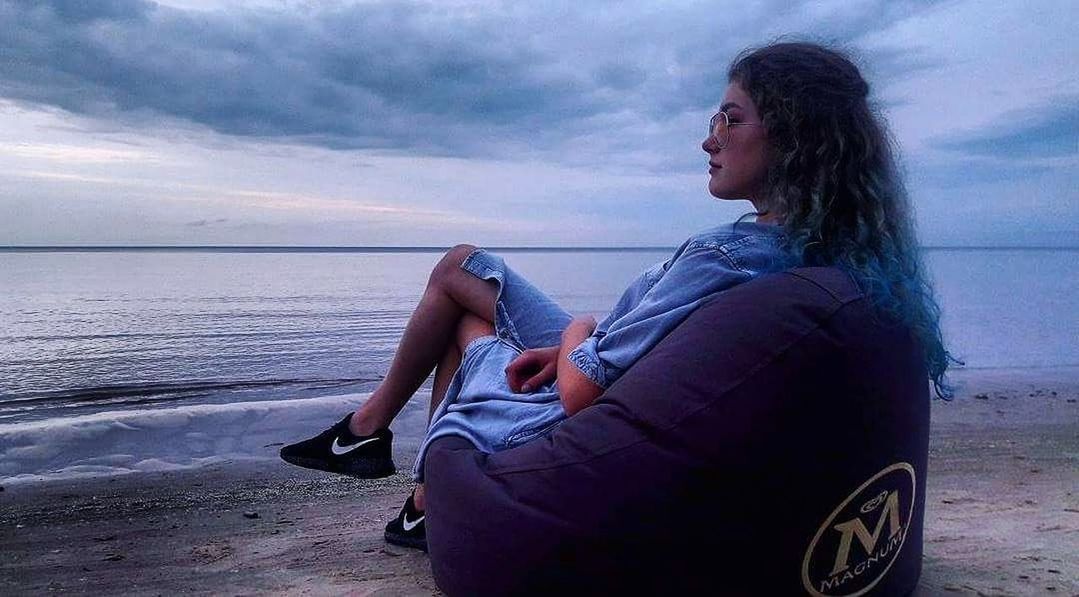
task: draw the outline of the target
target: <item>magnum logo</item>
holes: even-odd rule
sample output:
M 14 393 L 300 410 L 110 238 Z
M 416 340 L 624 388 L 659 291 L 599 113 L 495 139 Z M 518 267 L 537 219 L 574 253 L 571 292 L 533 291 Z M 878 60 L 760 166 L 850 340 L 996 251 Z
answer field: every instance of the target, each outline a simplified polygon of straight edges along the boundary
M 888 571 L 901 549 L 906 536 L 913 510 L 915 491 L 915 473 L 911 464 L 900 462 L 887 467 L 873 476 L 850 494 L 831 514 L 820 527 L 807 549 L 802 566 L 803 587 L 814 597 L 856 597 L 872 589 Z

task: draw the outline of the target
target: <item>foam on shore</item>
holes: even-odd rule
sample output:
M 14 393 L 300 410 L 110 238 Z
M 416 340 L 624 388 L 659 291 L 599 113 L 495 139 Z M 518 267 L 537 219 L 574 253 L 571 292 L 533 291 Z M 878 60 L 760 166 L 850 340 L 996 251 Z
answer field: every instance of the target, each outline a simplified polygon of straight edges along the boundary
M 99 412 L 93 414 L 13 424 L 0 424 L 0 483 L 8 484 L 197 467 L 227 461 L 276 458 L 279 446 L 309 437 L 333 424 L 364 401 L 370 394 L 364 393 L 291 400 L 192 405 L 173 408 Z M 425 419 L 421 404 L 426 404 L 428 396 L 419 392 L 392 427 L 406 446 L 416 442 L 424 431 Z

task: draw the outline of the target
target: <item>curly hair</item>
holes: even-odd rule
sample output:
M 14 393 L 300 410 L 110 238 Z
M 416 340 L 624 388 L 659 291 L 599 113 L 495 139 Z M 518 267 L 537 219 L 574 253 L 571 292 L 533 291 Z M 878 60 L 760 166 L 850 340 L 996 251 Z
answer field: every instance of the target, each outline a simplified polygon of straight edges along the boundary
M 740 85 L 755 103 L 766 131 L 769 154 L 764 213 L 778 213 L 786 232 L 785 251 L 795 264 L 837 266 L 850 272 L 881 313 L 908 326 L 922 347 L 927 370 L 938 397 L 951 398 L 955 392 L 944 376 L 950 362 L 957 362 L 944 348 L 940 326 L 940 310 L 925 272 L 917 244 L 907 192 L 896 164 L 896 151 L 883 119 L 868 105 L 869 86 L 851 60 L 838 51 L 812 43 L 784 42 L 744 51 L 731 63 L 727 79 Z

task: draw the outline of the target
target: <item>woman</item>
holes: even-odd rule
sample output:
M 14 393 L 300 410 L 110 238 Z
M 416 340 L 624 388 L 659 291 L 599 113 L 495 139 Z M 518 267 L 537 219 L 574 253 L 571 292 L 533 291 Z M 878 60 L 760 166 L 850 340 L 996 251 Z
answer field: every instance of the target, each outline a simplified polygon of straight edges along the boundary
M 409 322 L 386 379 L 357 411 L 314 438 L 281 449 L 282 458 L 294 464 L 366 478 L 392 474 L 389 424 L 434 367 L 431 426 L 413 473 L 421 482 L 426 445 L 440 435 L 459 434 L 487 452 L 513 447 L 547 432 L 565 418 L 590 405 L 613 382 L 709 296 L 768 271 L 802 265 L 831 265 L 846 269 L 872 299 L 881 315 L 905 323 L 921 342 L 932 381 L 942 397 L 950 392 L 942 377 L 949 362 L 939 332 L 939 313 L 920 263 L 904 188 L 898 176 L 887 132 L 867 103 L 869 87 L 853 64 L 841 54 L 811 43 L 777 43 L 739 55 L 728 70 L 729 85 L 701 148 L 708 154 L 710 194 L 719 199 L 752 201 L 757 220 L 705 230 L 689 238 L 668 260 L 641 273 L 602 322 L 571 316 L 492 254 L 464 244 L 450 250 L 432 272 L 426 291 Z M 387 541 L 425 548 L 423 486 L 419 484 L 387 531 Z

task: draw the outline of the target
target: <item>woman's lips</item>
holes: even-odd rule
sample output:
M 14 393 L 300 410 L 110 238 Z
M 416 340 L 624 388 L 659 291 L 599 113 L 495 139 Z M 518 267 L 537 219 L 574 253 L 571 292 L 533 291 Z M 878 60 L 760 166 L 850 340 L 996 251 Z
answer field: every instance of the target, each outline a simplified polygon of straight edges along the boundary
M 717 171 L 722 168 L 720 167 L 722 166 L 709 162 L 709 172 Z

